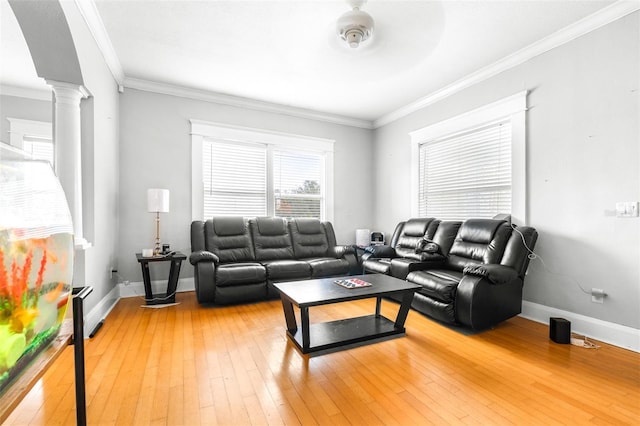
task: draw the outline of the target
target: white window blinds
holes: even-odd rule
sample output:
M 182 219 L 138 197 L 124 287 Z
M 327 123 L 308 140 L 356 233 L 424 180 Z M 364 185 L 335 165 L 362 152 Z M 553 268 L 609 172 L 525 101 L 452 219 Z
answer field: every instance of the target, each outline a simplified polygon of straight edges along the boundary
M 419 193 L 418 206 L 420 217 L 436 217 L 440 219 L 460 220 L 472 217 L 490 218 L 499 213 L 511 213 L 511 125 L 509 119 L 479 127 L 472 130 L 429 141 L 419 146 Z
M 53 167 L 54 161 L 54 147 L 53 143 L 51 139 L 47 139 L 35 137 L 23 136 L 23 150 L 26 152 L 34 159 L 48 161 Z
M 282 217 L 308 217 L 321 218 L 322 205 L 322 184 L 323 156 L 319 154 L 290 151 L 274 150 L 273 155 L 273 172 L 275 215 Z
M 203 213 L 206 219 L 215 216 L 242 216 L 246 217 L 267 216 L 294 217 L 312 217 L 324 219 L 324 154 L 320 152 L 308 152 L 277 147 L 267 144 L 253 144 L 205 139 L 202 145 Z
M 210 218 L 216 216 L 240 216 L 251 217 L 267 215 L 267 182 L 265 178 L 267 169 L 267 145 L 253 145 L 207 140 L 203 142 L 203 156 L 204 218 Z

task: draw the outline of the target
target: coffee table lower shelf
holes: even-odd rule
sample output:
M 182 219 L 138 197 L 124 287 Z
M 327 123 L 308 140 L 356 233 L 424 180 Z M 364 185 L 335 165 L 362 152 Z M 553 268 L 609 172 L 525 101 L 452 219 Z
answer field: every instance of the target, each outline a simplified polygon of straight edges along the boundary
M 396 328 L 395 323 L 384 316 L 377 316 L 372 314 L 364 316 L 327 322 L 310 324 L 309 327 L 309 348 L 303 347 L 303 334 L 300 328 L 294 333 L 288 331 L 287 334 L 303 354 L 331 349 L 392 336 L 400 336 L 405 334 L 405 328 Z

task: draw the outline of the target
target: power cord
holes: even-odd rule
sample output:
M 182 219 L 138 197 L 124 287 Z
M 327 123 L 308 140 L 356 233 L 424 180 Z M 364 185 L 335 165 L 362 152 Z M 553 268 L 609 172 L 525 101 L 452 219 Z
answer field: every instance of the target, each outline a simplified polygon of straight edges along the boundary
M 567 278 L 572 281 L 577 285 L 580 290 L 586 294 L 591 295 L 592 293 L 588 291 L 583 288 L 578 280 L 573 277 L 569 275 L 555 272 L 548 268 L 543 258 L 539 255 L 534 252 L 527 244 L 524 236 L 522 232 L 518 230 L 516 224 L 511 224 L 512 229 L 517 232 L 520 236 L 522 240 L 523 244 L 525 248 L 529 253 L 527 257 L 531 260 L 539 259 L 542 265 L 546 272 L 550 274 L 558 276 Z
M 571 344 L 579 347 L 583 347 L 589 349 L 598 349 L 601 347 L 600 346 L 588 340 L 589 339 L 585 336 L 581 336 L 573 337 L 572 335 L 571 340 Z

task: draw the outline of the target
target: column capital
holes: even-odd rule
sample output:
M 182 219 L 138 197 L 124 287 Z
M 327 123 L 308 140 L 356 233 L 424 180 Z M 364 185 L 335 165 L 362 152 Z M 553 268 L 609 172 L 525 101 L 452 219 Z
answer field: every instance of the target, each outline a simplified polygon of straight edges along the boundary
M 63 82 L 52 80 L 46 80 L 46 83 L 51 86 L 57 96 L 72 97 L 79 96 L 78 101 L 81 99 L 90 97 L 91 95 L 87 88 L 85 86 L 72 83 Z

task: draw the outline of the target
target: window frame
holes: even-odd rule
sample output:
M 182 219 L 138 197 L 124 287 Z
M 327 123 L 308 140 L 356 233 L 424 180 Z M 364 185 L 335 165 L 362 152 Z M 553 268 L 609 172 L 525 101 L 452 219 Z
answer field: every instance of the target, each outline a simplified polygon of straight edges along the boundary
M 267 172 L 269 176 L 272 172 L 271 151 L 277 149 L 317 153 L 323 154 L 324 158 L 323 184 L 324 202 L 324 211 L 321 220 L 326 221 L 333 221 L 334 213 L 333 186 L 334 186 L 333 169 L 334 140 L 252 128 L 204 121 L 190 118 L 191 129 L 192 169 L 192 220 L 203 220 L 203 200 L 201 196 L 204 190 L 202 179 L 203 174 L 201 153 L 203 142 L 208 139 L 230 142 L 267 145 L 268 157 Z M 269 211 L 270 206 L 274 205 L 274 191 L 272 179 L 267 178 L 267 214 L 272 216 L 276 213 Z
M 55 171 L 56 146 L 53 140 L 53 128 L 51 122 L 33 120 L 8 117 L 9 125 L 10 145 L 24 151 L 24 144 L 25 138 L 30 139 L 38 139 L 52 143 L 53 149 L 53 156 L 51 164 Z
M 420 145 L 493 122 L 498 120 L 507 119 L 511 122 L 511 195 L 512 203 L 511 212 L 500 212 L 511 214 L 513 223 L 527 223 L 526 163 L 526 129 L 527 91 L 523 91 L 481 107 L 433 124 L 409 133 L 411 140 L 411 216 L 417 216 L 419 211 L 419 151 Z

